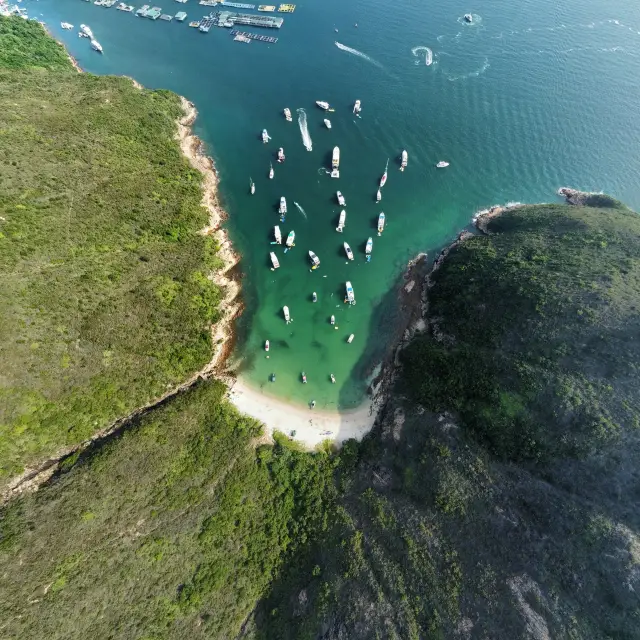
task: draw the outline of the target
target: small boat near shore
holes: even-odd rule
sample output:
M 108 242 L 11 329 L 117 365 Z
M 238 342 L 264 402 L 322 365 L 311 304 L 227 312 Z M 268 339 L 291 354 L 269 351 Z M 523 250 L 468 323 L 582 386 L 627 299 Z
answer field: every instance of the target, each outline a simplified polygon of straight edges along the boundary
M 357 115 L 359 115 L 361 111 L 361 102 L 359 99 L 355 101 L 353 109 L 353 113 Z
M 93 50 L 94 50 L 99 53 L 103 53 L 103 48 L 101 44 L 96 40 L 95 39 L 91 39 L 90 44 Z
M 80 27 L 81 32 L 85 35 L 83 36 L 93 39 L 93 33 L 91 29 L 87 25 L 81 24 Z
M 277 160 L 279 163 L 283 163 L 285 160 L 285 156 L 283 148 L 282 147 L 278 149 Z
M 287 324 L 288 324 L 292 321 L 290 316 L 290 312 L 288 306 L 283 306 L 283 312 L 284 318 Z
M 67 22 L 61 22 L 61 28 L 65 30 L 69 30 L 73 29 L 73 25 Z
M 277 225 L 275 226 L 274 227 L 274 234 L 275 242 L 278 244 L 282 244 L 282 238 L 281 231 L 278 225 Z
M 314 291 L 312 294 L 312 302 L 317 302 L 318 298 L 317 293 Z
M 266 352 L 269 352 L 270 348 L 270 344 L 269 340 L 266 340 L 265 343 L 264 348 Z
M 270 252 L 270 258 L 273 266 L 273 270 L 274 270 L 280 267 L 278 259 L 275 253 L 274 252 Z
M 320 261 L 316 254 L 312 251 L 310 249 L 308 253 L 312 264 L 312 268 L 313 270 L 317 269 L 320 265 Z
M 347 344 L 348 342 L 349 344 L 353 342 L 355 335 L 351 333 L 347 340 Z
M 336 193 L 338 204 L 343 207 L 346 206 L 346 201 L 344 197 L 340 191 L 337 191 Z
M 379 184 L 380 190 L 385 185 L 387 180 L 388 174 L 388 159 L 387 162 L 384 173 L 381 177 Z
M 343 208 L 339 216 L 338 226 L 335 231 L 342 233 L 344 229 L 346 222 L 346 212 Z
M 352 285 L 350 281 L 346 281 L 346 290 L 345 303 L 352 304 L 350 305 L 354 305 L 356 304 L 354 291 Z
M 291 248 L 296 245 L 295 244 L 295 231 L 291 230 L 288 235 L 285 243 L 287 248 Z
M 335 325 L 335 315 L 331 315 L 330 319 L 330 323 L 331 325 Z
M 338 146 L 333 148 L 332 159 L 332 170 L 330 174 L 332 178 L 339 178 L 340 174 L 339 172 L 340 156 L 340 150 Z
M 323 110 L 331 112 L 335 111 L 334 110 L 327 101 L 316 101 L 316 105 Z
M 372 237 L 369 237 L 366 243 L 365 249 L 365 253 L 368 257 L 369 256 L 371 255 L 373 246 L 373 242 Z
M 269 142 L 270 138 L 266 129 L 263 129 L 261 135 L 263 143 L 265 143 L 265 144 Z
M 352 250 L 347 242 L 344 242 L 343 244 L 347 258 L 351 261 L 355 260 L 354 259 L 354 255 Z
M 324 121 L 323 121 L 327 129 L 331 129 L 332 126 L 330 120 L 328 119 L 324 119 Z
M 284 108 L 284 115 L 286 120 L 290 122 L 292 121 L 292 116 L 291 112 L 289 108 Z
M 439 161 L 436 165 L 437 168 L 445 168 L 451 165 L 449 164 L 451 163 L 444 161 Z
M 269 179 L 273 179 L 275 174 L 272 164 L 270 163 Z
M 378 190 L 376 196 L 376 202 L 380 202 L 382 197 L 380 188 Z
M 287 212 L 287 206 L 286 199 L 284 196 L 280 198 L 279 213 L 282 214 L 286 214 Z
M 408 162 L 408 154 L 406 150 L 403 150 L 401 156 L 401 162 L 400 171 L 404 171 L 407 166 Z
M 383 232 L 385 224 L 385 213 L 381 212 L 378 219 L 378 227 L 377 225 L 378 231 L 378 236 L 381 236 L 382 232 Z

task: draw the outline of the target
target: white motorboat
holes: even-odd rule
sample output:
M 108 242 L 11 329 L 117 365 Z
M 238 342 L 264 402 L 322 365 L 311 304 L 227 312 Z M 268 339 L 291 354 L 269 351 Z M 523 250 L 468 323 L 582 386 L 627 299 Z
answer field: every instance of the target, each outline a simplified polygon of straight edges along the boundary
M 269 179 L 273 179 L 275 174 L 272 164 L 270 164 Z
M 328 119 L 324 119 L 324 121 L 323 121 L 327 129 L 331 129 L 332 126 L 330 120 Z
M 346 222 L 346 211 L 343 209 L 340 214 L 339 219 L 338 226 L 336 229 L 337 232 L 343 232 Z
M 354 334 L 350 334 L 350 335 L 347 340 L 347 343 L 352 343 L 355 336 Z
M 101 44 L 96 40 L 95 39 L 91 39 L 90 44 L 92 48 L 93 49 L 98 52 L 101 53 L 103 52 L 103 48 Z
M 282 244 L 282 238 L 281 231 L 278 225 L 274 226 L 274 237 L 277 244 Z
M 385 170 L 380 180 L 379 187 L 382 188 L 386 183 L 388 175 L 388 160 L 386 165 Z
M 87 25 L 81 24 L 80 27 L 81 32 L 87 37 L 93 39 L 93 33 L 92 31 Z
M 264 347 L 266 352 L 269 352 L 270 346 L 269 340 L 266 340 L 265 343 Z
M 335 325 L 335 315 L 332 315 L 330 318 L 330 323 L 331 325 Z
M 291 230 L 288 235 L 285 243 L 288 248 L 295 246 L 295 231 Z
M 283 306 L 283 310 L 284 318 L 287 324 L 290 322 L 291 322 L 290 313 L 288 306 Z
M 305 372 L 301 372 L 301 379 L 303 384 L 306 384 L 307 382 L 307 378 Z
M 270 252 L 270 256 L 273 267 L 273 269 L 276 269 L 280 267 L 279 262 L 277 257 L 275 253 L 274 252 Z
M 385 213 L 381 212 L 378 219 L 378 235 L 380 236 L 382 233 L 384 229 L 385 223 Z
M 67 22 L 61 22 L 61 28 L 65 30 L 69 30 L 73 29 L 73 25 Z
M 333 111 L 328 102 L 324 101 L 316 101 L 316 105 L 320 108 L 326 111 Z
M 312 294 L 312 300 L 314 303 L 317 302 L 318 298 L 317 293 L 314 291 Z
M 347 257 L 350 261 L 354 261 L 354 255 L 348 243 L 344 242 L 343 244 Z
M 400 170 L 403 171 L 407 167 L 408 161 L 408 155 L 406 150 L 402 150 L 401 161 L 401 165 Z
M 262 134 L 262 139 L 263 143 L 267 143 L 270 139 L 270 137 L 266 129 L 263 129 Z
M 444 168 L 448 167 L 450 163 L 449 163 L 445 161 L 441 161 L 437 163 L 436 167 L 439 168 Z
M 469 24 L 473 23 L 473 15 L 471 14 L 465 14 L 464 17 L 465 22 L 469 23 Z
M 378 190 L 376 196 L 376 202 L 380 202 L 382 197 L 380 188 Z
M 330 374 L 330 379 L 333 384 L 335 384 L 336 383 L 336 379 L 333 373 Z
M 331 178 L 339 178 L 340 151 L 338 146 L 333 148 L 332 161 L 332 165 Z
M 287 205 L 285 197 L 283 195 L 280 200 L 279 213 L 284 214 L 288 213 L 287 212 Z
M 361 102 L 358 98 L 358 100 L 356 100 L 353 109 L 353 113 L 357 115 L 361 112 Z
M 289 108 L 285 108 L 284 111 L 284 115 L 286 120 L 290 122 L 291 120 L 292 122 L 292 116 L 291 112 Z
M 366 255 L 370 255 L 372 253 L 373 241 L 371 237 L 369 237 L 367 241 L 365 249 L 365 253 Z
M 311 250 L 308 252 L 312 265 L 312 269 L 317 269 L 320 265 L 320 261 L 316 254 L 312 251 Z
M 277 159 L 279 163 L 283 163 L 285 160 L 285 155 L 283 149 L 284 148 L 279 148 L 277 156 Z
M 339 205 L 344 207 L 345 205 L 346 207 L 346 202 L 344 197 L 340 191 L 337 191 L 336 196 L 337 194 L 337 200 Z
M 250 177 L 250 192 L 252 195 L 255 194 L 255 184 Z
M 355 303 L 355 296 L 353 288 L 351 282 L 347 281 L 346 284 L 346 293 L 345 302 L 350 303 L 348 304 L 354 305 Z

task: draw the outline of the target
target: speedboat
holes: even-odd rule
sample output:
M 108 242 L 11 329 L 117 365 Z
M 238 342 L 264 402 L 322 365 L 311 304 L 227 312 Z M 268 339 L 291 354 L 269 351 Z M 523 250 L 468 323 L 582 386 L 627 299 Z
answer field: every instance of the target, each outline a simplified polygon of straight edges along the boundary
M 352 261 L 354 260 L 354 255 L 348 243 L 344 242 L 343 245 L 348 259 Z
M 93 39 L 93 33 L 92 31 L 87 25 L 81 24 L 80 27 L 81 32 L 85 34 L 85 36 L 89 37 L 89 38 Z
M 316 105 L 320 108 L 326 111 L 329 111 L 331 108 L 328 102 L 324 101 L 316 101 Z
M 336 229 L 337 232 L 343 232 L 346 222 L 346 211 L 343 209 L 340 214 L 339 219 L 338 226 Z
M 101 44 L 97 41 L 95 39 L 91 39 L 90 44 L 92 48 L 93 49 L 98 52 L 101 53 L 103 52 L 103 48 Z
M 348 304 L 354 305 L 355 303 L 355 296 L 353 288 L 351 284 L 351 282 L 347 281 L 346 284 L 346 293 L 345 302 L 350 303 Z
M 335 315 L 332 315 L 330 318 L 330 323 L 331 325 L 335 325 Z
M 270 164 L 269 178 L 272 179 L 274 178 L 274 170 L 272 165 Z
M 276 380 L 276 374 L 274 373 L 272 373 L 270 377 L 271 382 L 274 383 Z
M 279 213 L 284 214 L 288 213 L 287 212 L 287 205 L 285 197 L 284 196 L 280 198 Z
M 269 340 L 266 340 L 265 343 L 264 347 L 266 352 L 269 352 L 270 346 Z
M 380 180 L 380 181 L 379 185 L 381 189 L 386 183 L 388 175 L 388 160 L 386 165 L 385 170 Z
M 331 373 L 330 376 L 331 381 L 334 385 L 336 383 L 336 379 L 333 373 Z
M 317 293 L 314 291 L 312 294 L 312 300 L 314 303 L 318 301 Z
M 269 141 L 270 137 L 266 129 L 263 129 L 262 134 L 262 139 L 263 143 L 267 143 Z
M 332 165 L 331 178 L 339 178 L 340 151 L 338 146 L 333 148 L 332 159 Z
M 274 226 L 274 234 L 275 240 L 277 244 L 282 244 L 282 237 L 280 229 L 278 225 Z
M 340 206 L 346 206 L 346 202 L 344 197 L 340 191 L 337 191 L 337 199 Z
M 295 238 L 295 233 L 292 229 L 288 234 L 285 245 L 289 248 L 290 248 L 294 246 Z
M 61 22 L 61 28 L 66 30 L 70 30 L 73 29 L 73 25 L 67 22 Z
M 427 48 L 426 54 L 425 57 L 425 66 L 431 66 L 433 62 L 433 53 L 431 49 Z
M 408 155 L 406 150 L 402 150 L 401 161 L 401 165 L 400 170 L 403 171 L 407 167 L 408 161 Z
M 357 115 L 361 112 L 361 102 L 360 100 L 356 100 L 353 109 L 353 113 Z
M 270 252 L 270 256 L 273 267 L 273 269 L 276 269 L 280 267 L 279 262 L 277 257 L 275 253 L 274 252 Z
M 365 249 L 365 253 L 366 255 L 370 255 L 372 253 L 373 241 L 371 237 L 369 237 L 367 241 Z
M 354 334 L 350 334 L 350 335 L 347 340 L 347 343 L 352 343 L 355 336 Z
M 305 384 L 307 383 L 307 380 L 305 372 L 304 371 L 301 373 L 302 383 Z
M 465 14 L 464 17 L 465 22 L 469 23 L 469 24 L 473 23 L 473 18 L 472 14 Z
M 449 166 L 449 163 L 445 161 L 441 161 L 437 163 L 436 167 L 439 168 L 445 168 Z
M 250 177 L 250 192 L 252 195 L 255 194 L 255 184 Z
M 284 318 L 287 324 L 288 324 L 291 322 L 290 313 L 288 306 L 283 306 L 283 312 Z
M 331 123 L 329 119 L 324 119 L 324 123 L 327 129 L 331 129 Z
M 316 254 L 312 251 L 310 250 L 308 253 L 310 259 L 312 263 L 312 269 L 317 269 L 320 265 L 320 261 Z
M 382 233 L 384 229 L 385 221 L 385 213 L 381 212 L 378 219 L 378 235 L 380 236 Z
M 284 148 L 279 148 L 277 156 L 277 159 L 279 163 L 283 163 L 285 160 L 285 155 L 283 149 Z
M 379 188 L 376 195 L 376 202 L 380 202 L 382 197 L 381 195 L 381 191 Z
M 289 108 L 285 108 L 284 111 L 284 115 L 286 120 L 288 121 L 292 121 L 292 117 L 291 112 Z

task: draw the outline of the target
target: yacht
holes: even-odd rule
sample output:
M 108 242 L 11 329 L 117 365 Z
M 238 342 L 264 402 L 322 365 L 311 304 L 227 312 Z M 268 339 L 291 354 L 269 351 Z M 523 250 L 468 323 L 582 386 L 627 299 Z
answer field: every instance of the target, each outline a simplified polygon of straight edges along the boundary
M 402 150 L 401 161 L 401 165 L 400 170 L 403 171 L 407 167 L 408 161 L 408 155 L 406 150 Z
M 73 29 L 73 25 L 67 22 L 61 22 L 61 28 L 66 30 L 70 30 Z
M 382 188 L 386 183 L 388 175 L 388 160 L 386 165 L 385 170 L 380 180 L 379 187 Z
M 287 205 L 285 197 L 283 195 L 280 200 L 279 213 L 283 214 L 287 213 Z
M 347 343 L 352 343 L 355 336 L 354 334 L 350 334 L 350 335 L 347 340 Z
M 344 242 L 344 244 L 343 244 L 347 257 L 350 261 L 354 261 L 354 255 L 348 243 Z
M 469 24 L 473 23 L 473 18 L 472 14 L 465 14 L 464 17 L 465 22 L 469 23 Z
M 335 325 L 335 315 L 332 315 L 330 318 L 330 323 L 331 325 Z
M 380 236 L 382 233 L 384 229 L 385 223 L 385 215 L 382 211 L 379 216 L 378 221 L 378 235 Z
M 328 119 L 324 119 L 324 123 L 327 129 L 331 129 L 332 126 L 330 120 Z
M 291 230 L 288 235 L 285 243 L 286 247 L 290 248 L 294 246 L 295 240 L 295 231 Z
M 277 159 L 279 163 L 283 163 L 285 160 L 285 155 L 282 147 L 278 149 Z
M 92 48 L 93 49 L 98 52 L 101 53 L 103 52 L 103 48 L 101 44 L 96 40 L 95 39 L 91 39 L 90 44 Z
M 86 25 L 82 24 L 80 27 L 81 32 L 87 37 L 93 39 L 93 33 L 91 29 Z
M 317 269 L 320 265 L 320 261 L 316 254 L 312 251 L 311 250 L 307 253 L 309 253 L 309 257 L 312 263 L 312 269 Z
M 340 191 L 337 191 L 336 196 L 337 194 L 337 200 L 340 206 L 346 206 L 346 202 L 344 197 Z
M 376 202 L 380 202 L 381 200 L 381 191 L 379 188 L 376 195 Z
M 449 163 L 445 161 L 441 161 L 437 163 L 436 167 L 439 168 L 445 168 L 449 166 Z
M 351 284 L 351 282 L 347 281 L 346 284 L 346 291 L 345 302 L 347 302 L 350 304 L 354 305 L 355 303 L 355 296 L 353 288 Z
M 326 111 L 328 111 L 330 110 L 330 106 L 328 102 L 324 101 L 316 101 L 316 105 L 320 108 Z
M 266 352 L 269 352 L 270 346 L 269 340 L 266 340 L 265 343 L 264 347 Z
M 332 165 L 331 178 L 339 178 L 340 172 L 339 174 L 340 152 L 338 145 L 333 149 L 332 160 Z
M 273 179 L 274 177 L 274 170 L 272 164 L 270 164 L 269 179 Z
M 373 241 L 371 237 L 369 237 L 367 241 L 365 249 L 365 253 L 366 255 L 370 255 L 372 253 Z
M 273 269 L 276 269 L 280 267 L 279 262 L 277 257 L 275 253 L 274 252 L 270 252 L 270 256 L 273 267 Z
M 283 306 L 283 312 L 284 318 L 287 324 L 288 324 L 291 322 L 290 313 L 288 306 Z
M 263 143 L 267 143 L 270 139 L 270 137 L 266 129 L 263 129 L 262 134 L 262 139 Z
M 290 122 L 291 120 L 292 122 L 292 117 L 291 112 L 289 108 L 285 108 L 284 111 L 284 115 L 286 120 Z
M 357 115 L 361 112 L 361 102 L 360 100 L 356 100 L 353 109 L 353 113 Z
M 340 214 L 339 217 L 338 227 L 336 229 L 337 232 L 343 232 L 346 222 L 346 211 L 343 209 Z
M 277 224 L 274 228 L 274 234 L 275 240 L 277 244 L 282 244 L 282 238 L 281 231 L 278 225 Z

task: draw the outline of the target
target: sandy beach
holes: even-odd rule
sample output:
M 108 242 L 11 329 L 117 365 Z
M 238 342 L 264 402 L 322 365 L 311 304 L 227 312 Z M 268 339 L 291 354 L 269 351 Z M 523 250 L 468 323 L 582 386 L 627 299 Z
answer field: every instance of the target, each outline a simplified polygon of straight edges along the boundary
M 294 405 L 268 395 L 238 379 L 230 386 L 229 399 L 239 411 L 261 421 L 266 427 L 267 435 L 270 439 L 276 430 L 290 436 L 292 431 L 296 432 L 294 439 L 309 449 L 313 449 L 327 439 L 338 445 L 352 438 L 360 440 L 371 430 L 376 418 L 378 407 L 376 401 L 369 398 L 358 408 L 342 411 L 324 411 Z

